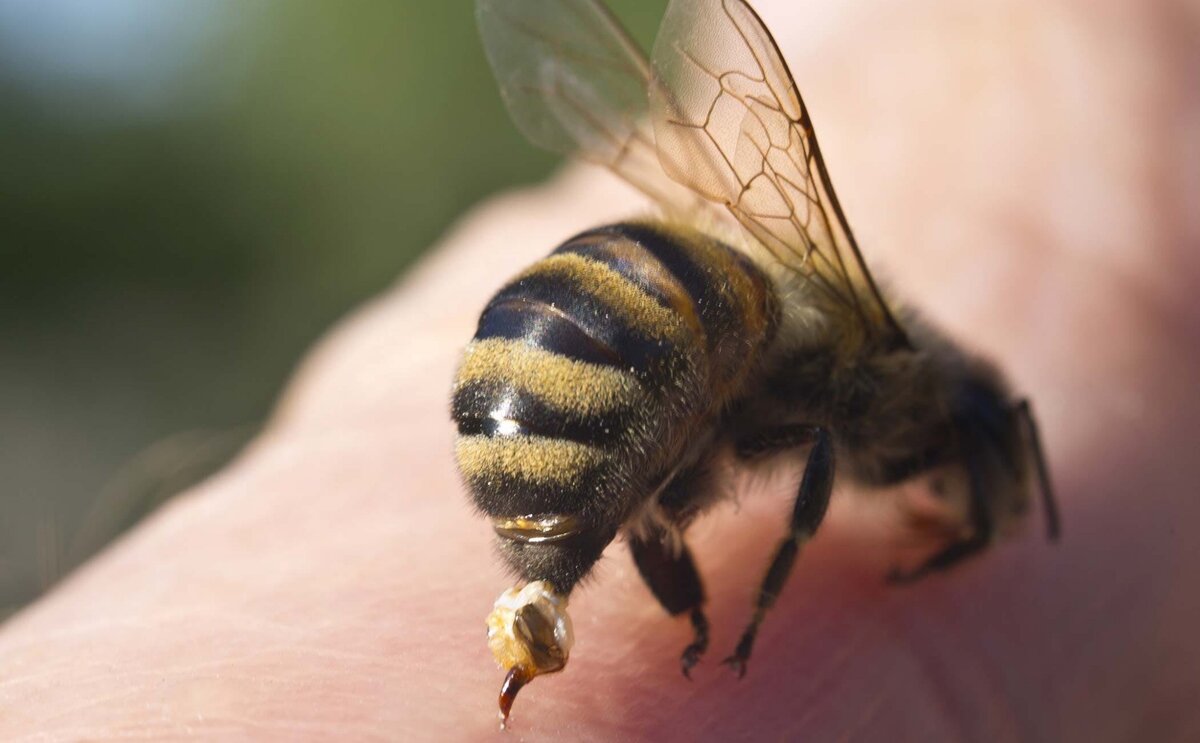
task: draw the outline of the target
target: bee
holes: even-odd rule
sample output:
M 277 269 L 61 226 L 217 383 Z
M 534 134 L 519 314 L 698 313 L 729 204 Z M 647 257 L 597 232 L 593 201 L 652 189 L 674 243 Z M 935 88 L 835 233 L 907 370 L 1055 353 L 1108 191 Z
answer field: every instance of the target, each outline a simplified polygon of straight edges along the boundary
M 591 0 L 476 0 L 484 46 L 511 117 L 532 143 L 603 165 L 649 196 L 662 209 L 659 218 L 630 220 L 582 231 L 510 281 L 488 302 L 453 383 L 452 416 L 457 425 L 456 459 L 476 508 L 491 520 L 502 557 L 521 582 L 501 595 L 487 621 L 489 645 L 506 674 L 498 701 L 503 725 L 519 690 L 534 677 L 564 669 L 573 641 L 567 599 L 615 537 L 625 537 L 640 575 L 668 614 L 689 616 L 693 635 L 680 658 L 686 676 L 709 645 L 703 584 L 683 536 L 685 528 L 722 494 L 715 472 L 721 456 L 748 463 L 770 457 L 803 458 L 804 470 L 790 517 L 758 590 L 752 617 L 726 663 L 743 676 L 759 629 L 788 578 L 798 554 L 823 521 L 836 475 L 862 487 L 882 489 L 943 468 L 959 473 L 946 497 L 964 503 L 959 521 L 925 562 L 889 578 L 908 582 L 975 556 L 1024 516 L 1038 487 L 1050 538 L 1058 534 L 1058 516 L 1031 405 L 1011 392 L 996 367 L 954 345 L 910 309 L 888 301 L 868 270 L 831 184 L 808 113 L 780 50 L 755 11 L 743 0 L 671 0 L 648 60 L 605 7 Z

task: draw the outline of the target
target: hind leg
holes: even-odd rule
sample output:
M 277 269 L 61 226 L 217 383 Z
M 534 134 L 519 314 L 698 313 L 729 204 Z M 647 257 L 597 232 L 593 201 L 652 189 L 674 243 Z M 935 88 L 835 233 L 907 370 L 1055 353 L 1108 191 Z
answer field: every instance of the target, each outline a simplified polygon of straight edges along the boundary
M 655 597 L 668 613 L 675 617 L 688 612 L 693 629 L 693 640 L 684 650 L 681 657 L 681 671 L 690 679 L 690 671 L 708 648 L 708 623 L 702 609 L 705 598 L 702 583 L 690 551 L 681 540 L 678 545 L 671 544 L 671 536 L 664 529 L 655 529 L 649 534 L 632 538 L 629 542 L 634 561 L 641 575 Z

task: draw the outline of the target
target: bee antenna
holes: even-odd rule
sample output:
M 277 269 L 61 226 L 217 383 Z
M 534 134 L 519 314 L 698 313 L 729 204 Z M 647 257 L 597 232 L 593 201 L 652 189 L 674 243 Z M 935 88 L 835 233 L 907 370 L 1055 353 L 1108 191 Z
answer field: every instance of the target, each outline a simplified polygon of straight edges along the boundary
M 1059 512 L 1051 483 L 1037 424 L 1032 412 L 1031 403 L 1027 399 L 1019 401 L 1014 410 L 1020 417 L 1025 429 L 1029 448 L 1033 456 L 1042 497 L 1043 508 L 1048 540 L 1057 541 L 1061 532 Z

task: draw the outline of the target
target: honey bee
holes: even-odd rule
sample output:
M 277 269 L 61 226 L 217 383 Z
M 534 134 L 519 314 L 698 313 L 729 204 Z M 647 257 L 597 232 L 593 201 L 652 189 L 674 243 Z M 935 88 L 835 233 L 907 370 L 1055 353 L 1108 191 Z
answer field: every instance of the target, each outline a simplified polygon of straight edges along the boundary
M 910 309 L 886 301 L 867 268 L 833 189 L 805 105 L 772 35 L 743 0 L 670 0 L 649 60 L 601 3 L 590 0 L 477 0 L 477 15 L 486 51 L 514 123 L 533 143 L 600 164 L 653 198 L 662 215 L 593 228 L 574 236 L 505 285 L 485 308 L 453 384 L 452 415 L 457 425 L 456 458 L 475 505 L 493 524 L 500 552 L 522 583 L 502 594 L 488 620 L 489 645 L 507 674 L 498 700 L 503 725 L 519 690 L 534 677 L 564 669 L 573 641 L 567 599 L 615 537 L 624 535 L 641 576 L 668 614 L 689 616 L 694 636 L 680 657 L 685 676 L 709 647 L 703 584 L 682 535 L 689 522 L 720 497 L 713 465 L 721 455 L 746 463 L 772 456 L 804 457 L 805 465 L 791 517 L 758 590 L 751 620 L 726 663 L 743 676 L 760 625 L 779 595 L 801 549 L 823 522 L 836 475 L 862 487 L 890 487 L 938 468 L 955 470 L 963 516 L 927 561 L 890 579 L 904 582 L 950 567 L 979 552 L 1024 515 L 1038 486 L 1051 539 L 1058 533 L 1058 517 L 1030 403 L 1011 394 L 996 367 L 954 346 Z

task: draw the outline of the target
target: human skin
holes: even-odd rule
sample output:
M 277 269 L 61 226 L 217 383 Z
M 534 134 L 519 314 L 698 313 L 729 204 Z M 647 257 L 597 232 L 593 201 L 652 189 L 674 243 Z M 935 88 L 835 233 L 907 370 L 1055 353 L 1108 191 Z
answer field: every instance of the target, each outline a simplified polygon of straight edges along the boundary
M 1200 733 L 1200 549 L 1198 543 L 1200 312 L 1192 299 L 1200 286 L 1200 85 L 1200 12 L 1182 5 L 1110 2 L 856 2 L 758 3 L 801 83 L 839 193 L 868 255 L 888 284 L 966 346 L 997 360 L 1036 407 L 1063 514 L 1064 538 L 1049 546 L 1034 513 L 1026 530 L 958 569 L 904 588 L 881 581 L 896 556 L 885 533 L 853 507 L 854 492 L 842 482 L 825 525 L 803 553 L 741 681 L 717 662 L 733 647 L 772 547 L 782 535 L 788 494 L 768 487 L 712 511 L 688 535 L 708 589 L 714 643 L 689 684 L 679 673 L 678 654 L 690 638 L 686 620 L 666 617 L 637 577 L 623 543 L 617 541 L 570 603 L 578 640 L 565 673 L 537 679 L 518 698 L 509 734 L 523 739 L 786 740 L 1196 740 Z M 482 305 L 505 279 L 579 229 L 646 209 L 638 197 L 602 173 L 575 168 L 545 186 L 491 200 L 465 218 L 405 281 L 334 329 L 299 368 L 266 432 L 227 470 L 167 506 L 0 629 L 0 739 L 480 740 L 495 736 L 499 673 L 485 648 L 483 621 L 497 593 L 512 583 L 492 551 L 490 526 L 473 513 L 453 465 L 447 387 Z

